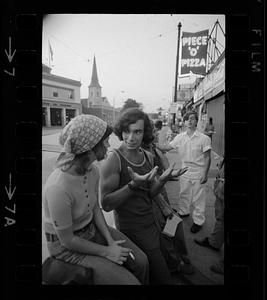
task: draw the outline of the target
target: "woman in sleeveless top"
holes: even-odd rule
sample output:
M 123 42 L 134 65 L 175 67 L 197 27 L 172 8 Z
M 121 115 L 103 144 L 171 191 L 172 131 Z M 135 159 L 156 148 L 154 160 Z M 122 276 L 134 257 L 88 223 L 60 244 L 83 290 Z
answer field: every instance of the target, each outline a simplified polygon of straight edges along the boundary
M 171 273 L 171 268 L 177 268 L 178 258 L 170 264 L 168 264 L 168 251 L 161 241 L 160 236 L 160 230 L 157 225 L 153 211 L 153 199 L 157 196 L 167 180 L 181 175 L 181 171 L 173 171 L 173 165 L 160 176 L 159 180 L 155 179 L 157 167 L 152 168 L 148 158 L 152 155 L 140 147 L 144 139 L 148 138 L 151 134 L 152 129 L 147 115 L 138 109 L 133 108 L 126 111 L 122 114 L 115 128 L 115 132 L 123 142 L 119 148 L 111 152 L 108 157 L 103 163 L 101 169 L 101 185 L 102 203 L 104 210 L 109 211 L 114 210 L 116 227 L 125 234 L 138 246 L 146 253 L 149 262 L 150 276 L 150 284 L 173 284 Z

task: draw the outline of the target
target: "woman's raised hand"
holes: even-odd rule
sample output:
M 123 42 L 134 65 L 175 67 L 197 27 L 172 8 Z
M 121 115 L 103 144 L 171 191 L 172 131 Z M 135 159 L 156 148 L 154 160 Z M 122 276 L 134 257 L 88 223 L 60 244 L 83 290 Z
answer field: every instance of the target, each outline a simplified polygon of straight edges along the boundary
M 157 173 L 158 167 L 159 166 L 156 166 L 149 172 L 143 175 L 141 175 L 133 171 L 131 167 L 127 167 L 129 174 L 131 178 L 134 183 L 135 186 L 139 187 L 143 185 L 147 182 L 148 182 L 152 181 L 155 177 Z
M 159 180 L 162 182 L 166 182 L 171 179 L 172 176 L 171 175 L 173 171 L 175 164 L 175 162 L 173 163 L 169 166 L 170 167 L 166 169 L 160 177 Z
M 176 177 L 178 181 L 178 177 L 184 174 L 188 169 L 188 167 L 184 167 L 186 168 L 182 168 L 178 170 L 173 170 L 171 175 L 173 176 L 171 177 Z
M 186 167 L 178 170 L 174 170 L 174 167 L 176 163 L 175 162 L 171 164 L 169 168 L 164 171 L 164 173 L 159 177 L 160 181 L 165 182 L 169 181 L 170 180 L 178 180 L 178 177 L 185 173 L 186 172 L 188 168 Z

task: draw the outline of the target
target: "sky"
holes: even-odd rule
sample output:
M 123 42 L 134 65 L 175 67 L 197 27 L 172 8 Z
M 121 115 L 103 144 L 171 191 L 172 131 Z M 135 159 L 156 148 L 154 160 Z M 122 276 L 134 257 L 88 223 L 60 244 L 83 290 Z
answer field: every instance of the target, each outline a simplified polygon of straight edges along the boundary
M 102 96 L 106 96 L 112 106 L 114 102 L 116 107 L 122 107 L 127 98 L 131 98 L 143 104 L 145 113 L 156 112 L 159 107 L 167 109 L 173 98 L 173 89 L 175 82 L 175 74 L 178 30 L 177 25 L 181 21 L 181 37 L 183 31 L 190 32 L 195 32 L 207 29 L 211 32 L 217 19 L 225 33 L 225 15 L 204 15 L 150 14 L 51 14 L 45 16 L 43 20 L 42 62 L 48 65 L 48 41 L 50 41 L 53 53 L 52 70 L 53 74 L 81 81 L 81 98 L 88 98 L 88 88 L 91 78 L 94 54 L 95 55 L 99 82 L 102 87 Z M 225 42 L 222 32 L 218 30 L 218 41 L 224 49 Z M 178 78 L 178 83 L 185 83 L 190 78 Z

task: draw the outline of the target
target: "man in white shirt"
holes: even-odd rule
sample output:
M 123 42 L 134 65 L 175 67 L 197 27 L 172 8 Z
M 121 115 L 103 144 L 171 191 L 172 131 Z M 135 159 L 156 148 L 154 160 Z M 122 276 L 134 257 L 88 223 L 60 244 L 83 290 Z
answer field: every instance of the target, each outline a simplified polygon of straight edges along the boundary
M 206 184 L 211 161 L 211 139 L 206 135 L 200 132 L 196 129 L 198 120 L 198 116 L 196 112 L 192 111 L 188 111 L 184 117 L 186 131 L 179 134 L 166 146 L 157 144 L 158 148 L 163 151 L 168 151 L 172 149 L 178 149 L 182 163 L 182 167 L 189 167 L 186 173 L 180 177 L 179 214 L 182 217 L 186 217 L 190 215 L 190 206 L 192 203 L 193 207 L 192 218 L 194 223 L 191 228 L 191 233 L 196 233 L 201 229 L 203 224 L 205 221 L 205 213 L 206 197 L 205 182 Z

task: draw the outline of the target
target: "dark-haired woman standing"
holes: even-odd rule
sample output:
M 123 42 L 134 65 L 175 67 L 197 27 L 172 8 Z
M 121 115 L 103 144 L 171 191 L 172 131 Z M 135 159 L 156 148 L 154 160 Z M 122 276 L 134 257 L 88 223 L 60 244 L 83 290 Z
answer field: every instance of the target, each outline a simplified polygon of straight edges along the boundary
M 147 115 L 142 111 L 133 107 L 123 112 L 118 121 L 114 129 L 116 134 L 122 142 L 118 149 L 114 149 L 103 163 L 101 169 L 101 191 L 103 208 L 107 211 L 114 210 L 116 227 L 126 235 L 145 252 L 149 260 L 150 278 L 150 284 L 163 285 L 169 285 L 174 284 L 170 271 L 170 267 L 167 262 L 168 250 L 162 243 L 160 238 L 161 232 L 156 223 L 153 208 L 153 200 L 160 192 L 165 183 L 169 180 L 182 174 L 181 170 L 173 170 L 173 166 L 167 169 L 157 180 L 156 175 L 158 167 L 153 167 L 149 161 L 154 159 L 151 154 L 141 148 L 142 143 L 150 143 L 153 139 L 152 128 L 151 123 Z M 179 268 L 174 261 L 172 268 Z

